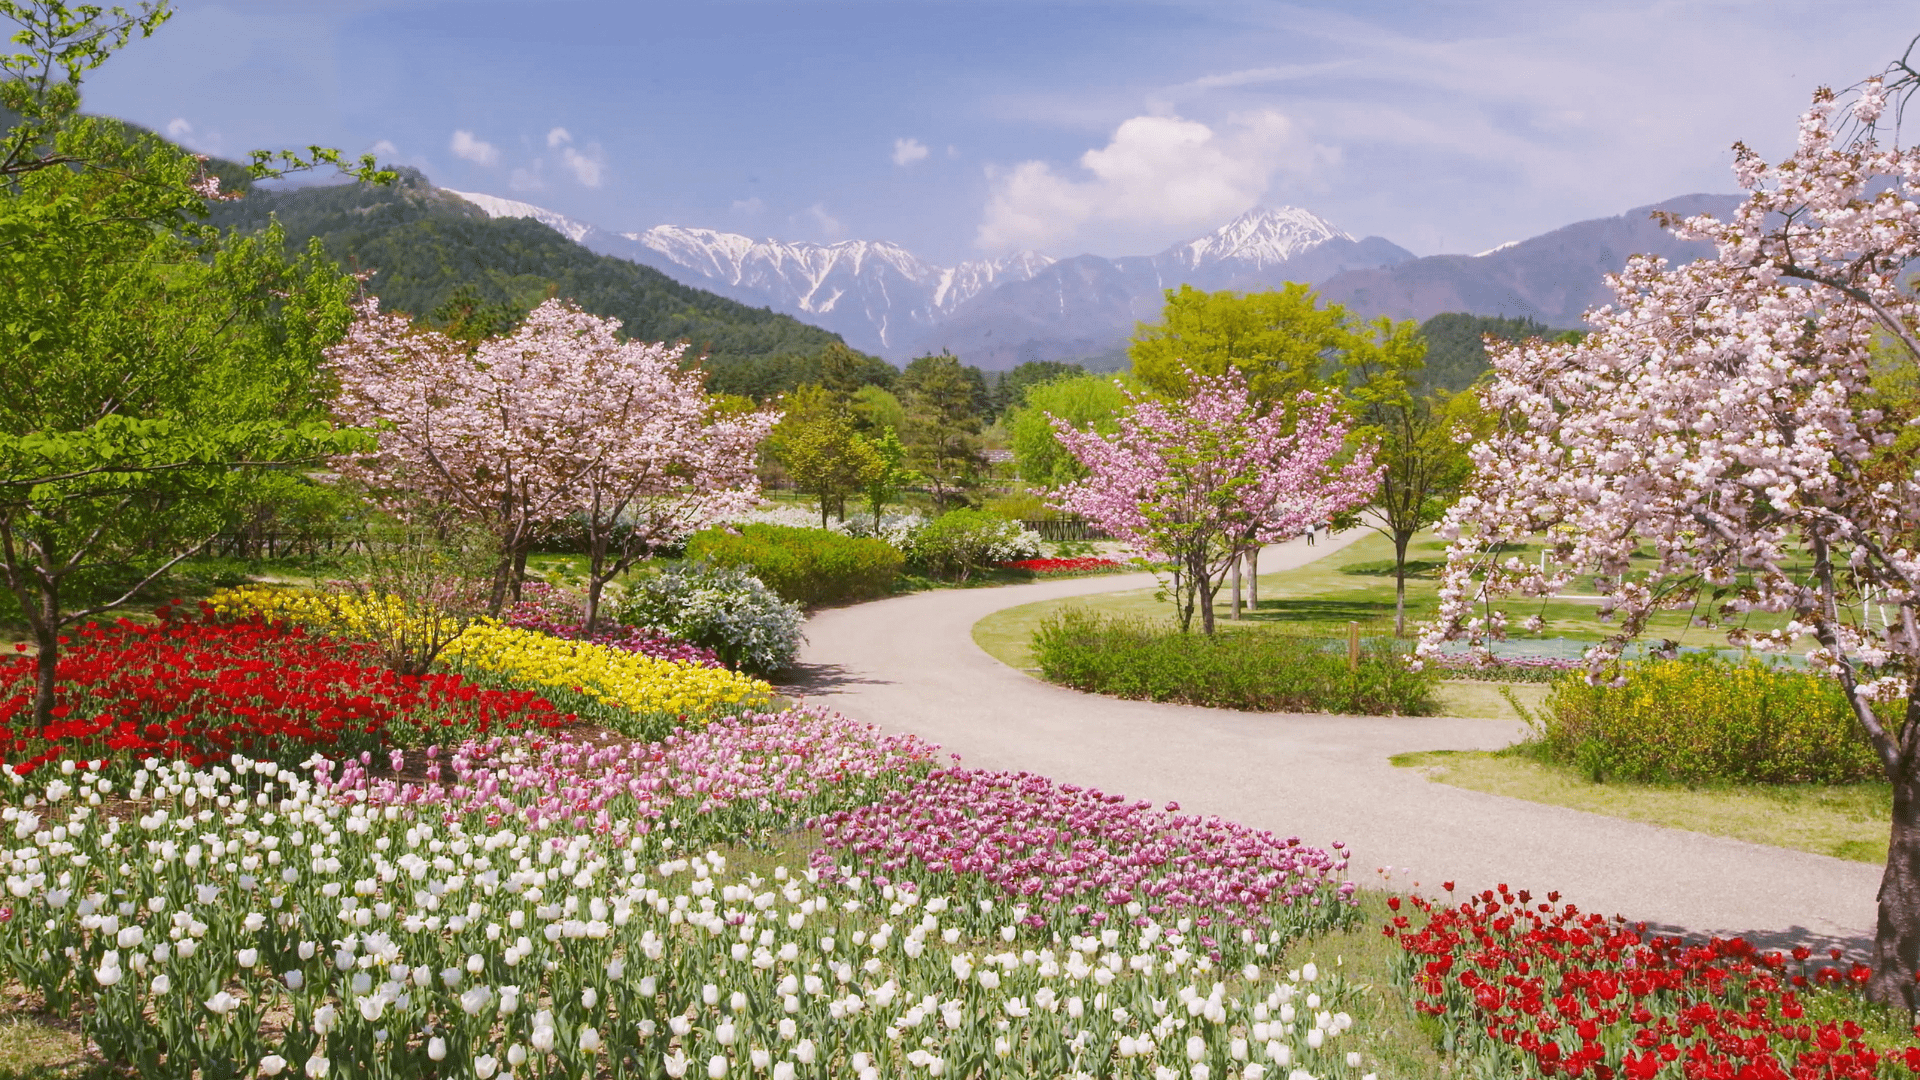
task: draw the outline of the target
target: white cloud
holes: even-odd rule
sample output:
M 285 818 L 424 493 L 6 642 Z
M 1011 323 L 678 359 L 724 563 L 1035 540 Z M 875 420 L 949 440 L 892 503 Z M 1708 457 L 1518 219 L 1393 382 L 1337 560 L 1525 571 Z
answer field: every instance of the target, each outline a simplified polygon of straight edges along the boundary
M 519 167 L 512 170 L 508 181 L 510 189 L 518 191 L 531 191 L 544 190 L 547 186 L 544 175 L 544 161 L 536 158 L 529 167 Z
M 805 210 L 805 218 L 824 239 L 830 242 L 840 240 L 844 235 L 844 223 L 827 211 L 823 204 L 817 203 Z
M 378 156 L 391 157 L 399 155 L 399 149 L 391 140 L 381 139 L 371 146 L 370 152 Z
M 585 154 L 568 145 L 562 149 L 562 161 L 578 182 L 587 187 L 596 188 L 601 185 L 605 166 L 603 153 L 598 145 L 588 145 Z
M 1261 201 L 1277 175 L 1306 176 L 1337 157 L 1337 151 L 1313 145 L 1284 114 L 1266 109 L 1231 116 L 1217 128 L 1177 116 L 1136 116 L 1120 124 L 1105 147 L 1088 150 L 1078 161 L 1082 175 L 1059 172 L 1049 163 L 1038 160 L 987 169 L 991 192 L 976 238 L 978 246 L 991 252 L 1034 247 L 1062 251 L 1089 244 L 1111 253 L 1141 252 L 1211 228 Z
M 457 156 L 484 166 L 491 166 L 499 160 L 499 150 L 491 144 L 475 137 L 472 132 L 465 130 L 455 130 L 450 141 L 450 150 Z
M 736 200 L 731 203 L 731 208 L 734 212 L 748 216 L 756 216 L 765 210 L 765 202 L 758 195 L 742 200 Z
M 566 128 L 556 126 L 547 133 L 546 140 L 547 146 L 551 148 L 572 142 L 572 137 Z
M 193 126 L 186 119 L 176 117 L 168 122 L 165 128 L 166 133 L 171 140 L 180 141 L 193 133 Z
M 929 148 L 918 140 L 909 136 L 895 139 L 891 157 L 896 166 L 908 166 L 929 157 Z

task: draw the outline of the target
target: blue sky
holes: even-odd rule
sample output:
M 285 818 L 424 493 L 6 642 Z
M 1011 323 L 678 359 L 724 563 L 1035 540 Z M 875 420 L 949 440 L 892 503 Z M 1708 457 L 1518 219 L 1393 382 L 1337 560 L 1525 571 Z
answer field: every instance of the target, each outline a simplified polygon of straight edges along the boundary
M 1380 234 L 1421 254 L 1474 251 L 1689 191 L 1731 191 L 1729 145 L 1742 139 L 1773 158 L 1789 149 L 1795 117 L 1819 83 L 1847 84 L 1882 68 L 1920 27 L 1912 4 L 1867 0 L 1368 2 L 1168 2 L 720 0 L 177 0 L 175 20 L 95 73 L 87 85 L 88 109 L 142 122 L 215 154 L 319 142 L 419 167 L 440 185 L 522 199 L 619 231 L 675 222 L 793 240 L 890 239 L 940 263 L 1030 246 L 1054 255 L 1147 253 L 1214 227 L 1256 202 L 1306 206 L 1355 235 Z

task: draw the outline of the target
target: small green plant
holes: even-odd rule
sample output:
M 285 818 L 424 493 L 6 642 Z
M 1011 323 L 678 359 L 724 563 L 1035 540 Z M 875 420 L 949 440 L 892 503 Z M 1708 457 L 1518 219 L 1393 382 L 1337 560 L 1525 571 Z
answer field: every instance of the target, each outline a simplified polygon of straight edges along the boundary
M 1811 673 L 1749 659 L 1738 661 L 1703 654 L 1624 664 L 1619 685 L 1590 685 L 1580 673 L 1570 673 L 1555 683 L 1537 720 L 1540 751 L 1547 759 L 1577 768 L 1591 779 L 1692 783 L 1717 781 L 1845 783 L 1875 778 L 1881 770 L 1834 681 Z M 1897 717 L 1887 716 L 1888 727 L 1897 727 Z
M 1194 635 L 1140 619 L 1104 618 L 1077 607 L 1067 607 L 1044 621 L 1033 637 L 1033 655 L 1045 679 L 1081 690 L 1128 698 L 1257 711 L 1320 712 L 1359 714 L 1431 715 L 1435 708 L 1432 693 L 1437 676 L 1430 671 L 1411 671 L 1393 643 L 1371 642 L 1363 649 L 1357 671 L 1349 671 L 1344 641 L 1257 631 Z
M 889 595 L 906 559 L 901 552 L 882 540 L 847 536 L 830 530 L 752 523 L 735 532 L 720 527 L 698 533 L 688 541 L 686 552 L 690 560 L 747 570 L 786 600 L 807 605 L 863 600 Z

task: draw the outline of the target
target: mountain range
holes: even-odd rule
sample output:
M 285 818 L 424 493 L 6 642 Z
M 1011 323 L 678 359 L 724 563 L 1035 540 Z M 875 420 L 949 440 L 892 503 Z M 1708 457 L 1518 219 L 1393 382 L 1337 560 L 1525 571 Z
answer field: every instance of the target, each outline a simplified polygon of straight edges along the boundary
M 897 361 L 945 349 L 986 370 L 1007 369 L 1029 360 L 1119 360 L 1136 322 L 1156 320 L 1170 287 L 1255 290 L 1299 280 L 1361 315 L 1423 320 L 1442 311 L 1505 316 L 1562 328 L 1578 327 L 1586 309 L 1612 300 L 1603 280 L 1638 252 L 1682 262 L 1708 253 L 1706 245 L 1680 242 L 1651 220 L 1653 210 L 1724 214 L 1738 204 L 1736 195 L 1690 195 L 1573 225 L 1474 255 L 1417 256 L 1380 236 L 1357 239 L 1309 211 L 1292 207 L 1256 207 L 1213 231 L 1151 255 L 1110 258 L 1088 254 L 1060 260 L 1033 251 L 940 267 L 893 243 L 871 240 L 821 244 L 760 239 L 710 229 L 663 225 L 636 232 L 611 232 L 531 204 L 477 193 L 450 192 L 496 217 L 535 218 L 591 250 L 651 266 L 686 284 L 822 326 L 863 350 Z

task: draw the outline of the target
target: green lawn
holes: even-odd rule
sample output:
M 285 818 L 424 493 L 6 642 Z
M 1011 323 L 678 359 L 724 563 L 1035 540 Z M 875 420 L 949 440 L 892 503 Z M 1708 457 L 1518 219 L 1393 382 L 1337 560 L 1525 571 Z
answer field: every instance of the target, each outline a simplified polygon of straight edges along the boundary
M 1397 755 L 1393 764 L 1419 770 L 1430 779 L 1453 786 L 1665 826 L 1870 863 L 1885 862 L 1892 802 L 1889 786 L 1883 783 L 1839 786 L 1805 785 L 1715 785 L 1710 787 L 1592 782 L 1573 769 L 1537 761 L 1523 754 L 1497 751 L 1439 751 Z

